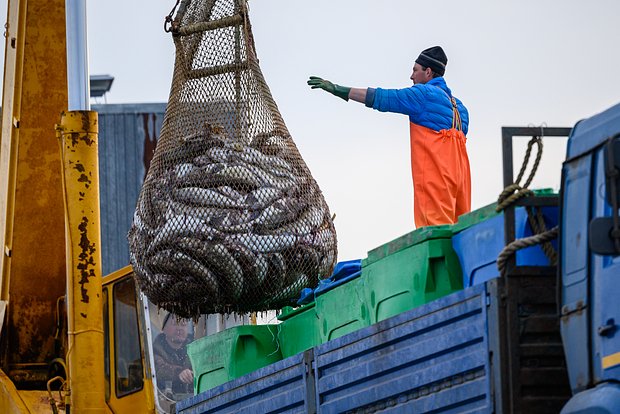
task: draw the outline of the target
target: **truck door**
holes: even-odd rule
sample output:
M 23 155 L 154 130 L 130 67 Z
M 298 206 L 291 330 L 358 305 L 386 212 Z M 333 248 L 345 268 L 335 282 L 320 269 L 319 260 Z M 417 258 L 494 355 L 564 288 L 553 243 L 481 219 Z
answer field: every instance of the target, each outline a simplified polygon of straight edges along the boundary
M 104 278 L 102 293 L 103 297 L 104 328 L 105 340 L 104 350 L 105 362 L 106 402 L 114 413 L 143 413 L 154 412 L 153 394 L 148 365 L 145 361 L 145 355 L 141 332 L 141 326 L 140 322 L 136 288 L 130 267 L 126 267 Z
M 611 254 L 592 254 L 591 265 L 591 285 L 592 323 L 591 332 L 593 352 L 592 354 L 593 380 L 595 384 L 605 381 L 620 379 L 620 333 L 618 329 L 620 310 L 620 285 L 619 281 L 620 269 L 620 256 L 616 252 Z M 605 218 L 609 222 L 614 213 L 609 188 L 611 183 L 605 170 L 613 166 L 609 165 L 611 159 L 608 153 L 614 146 L 606 145 L 596 152 L 594 164 L 594 188 L 592 200 L 591 218 Z M 605 234 L 594 234 L 590 236 L 599 239 L 604 238 Z M 620 135 L 614 139 L 620 144 Z M 609 244 L 613 244 L 609 238 L 608 239 Z

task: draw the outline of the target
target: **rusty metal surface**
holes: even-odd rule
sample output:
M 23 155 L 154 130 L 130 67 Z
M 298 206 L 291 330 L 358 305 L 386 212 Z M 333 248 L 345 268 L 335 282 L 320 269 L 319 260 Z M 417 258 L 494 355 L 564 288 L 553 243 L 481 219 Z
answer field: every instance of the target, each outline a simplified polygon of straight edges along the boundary
M 67 103 L 64 0 L 33 0 L 28 2 L 27 17 L 24 23 L 24 32 L 17 33 L 17 21 L 10 22 L 9 41 L 13 36 L 19 39 L 16 55 L 17 63 L 8 69 L 15 72 L 8 77 L 16 79 L 13 89 L 5 90 L 4 103 L 12 102 L 3 110 L 13 112 L 11 136 L 3 136 L 18 146 L 13 170 L 15 187 L 8 195 L 14 207 L 11 217 L 12 231 L 4 241 L 12 253 L 10 259 L 5 265 L 3 291 L 10 296 L 7 322 L 8 326 L 3 331 L 3 365 L 5 369 L 16 364 L 32 364 L 35 371 L 38 363 L 48 361 L 56 355 L 54 344 L 56 299 L 65 293 L 65 261 L 64 218 L 58 146 L 53 127 Z M 23 55 L 23 72 L 19 63 Z

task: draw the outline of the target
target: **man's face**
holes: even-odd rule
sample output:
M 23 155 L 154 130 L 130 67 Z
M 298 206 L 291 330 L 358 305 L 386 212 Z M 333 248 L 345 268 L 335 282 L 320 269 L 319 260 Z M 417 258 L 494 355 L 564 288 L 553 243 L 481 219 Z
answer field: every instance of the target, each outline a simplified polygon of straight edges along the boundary
M 410 77 L 414 84 L 424 84 L 428 82 L 428 81 L 432 79 L 432 69 L 428 68 L 424 69 L 419 63 L 415 63 L 413 67 L 413 71 Z
M 188 329 L 186 320 L 181 320 L 177 321 L 175 317 L 171 316 L 163 329 L 167 341 L 169 345 L 176 349 L 177 349 L 184 345 L 186 340 L 188 336 Z

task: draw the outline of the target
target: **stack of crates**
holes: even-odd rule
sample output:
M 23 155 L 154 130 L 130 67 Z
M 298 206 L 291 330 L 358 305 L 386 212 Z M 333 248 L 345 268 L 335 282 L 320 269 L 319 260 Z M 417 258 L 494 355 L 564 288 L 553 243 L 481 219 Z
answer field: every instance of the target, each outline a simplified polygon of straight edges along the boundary
M 351 261 L 339 263 L 330 279 L 321 283 L 313 293 L 314 301 L 299 308 L 284 308 L 278 318 L 281 322 L 278 337 L 284 358 L 293 355 L 436 299 L 462 289 L 462 271 L 451 241 L 452 231 L 451 226 L 432 226 L 415 230 L 399 238 L 368 252 L 368 257 L 361 261 Z M 341 278 L 337 276 L 343 269 L 354 266 L 354 262 L 358 262 L 359 268 Z
M 195 394 L 202 392 L 261 368 L 281 360 L 282 356 L 277 339 L 277 333 L 278 325 L 244 325 L 232 327 L 218 333 L 200 338 L 188 345 L 187 350 L 194 374 L 194 390 Z
M 362 276 L 364 283 L 365 297 L 370 313 L 370 322 L 373 324 L 451 293 L 462 289 L 462 273 L 458 258 L 452 247 L 452 233 L 451 226 L 431 226 L 418 229 L 373 250 L 368 253 L 368 257 L 363 261 Z
M 278 318 L 281 322 L 278 337 L 282 347 L 283 357 L 288 357 L 369 325 L 369 314 L 364 299 L 363 281 L 361 277 L 361 260 L 350 260 L 337 264 L 331 277 L 321 281 L 318 287 L 310 295 L 315 300 L 296 309 L 289 307 L 284 307 Z

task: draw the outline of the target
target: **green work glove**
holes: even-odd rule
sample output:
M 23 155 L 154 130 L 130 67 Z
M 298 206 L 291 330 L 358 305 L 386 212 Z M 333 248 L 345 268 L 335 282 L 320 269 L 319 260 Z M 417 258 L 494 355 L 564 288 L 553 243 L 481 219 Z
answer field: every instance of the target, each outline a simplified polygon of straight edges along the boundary
M 349 93 L 351 89 L 350 87 L 341 86 L 333 83 L 327 80 L 312 75 L 306 83 L 313 89 L 319 88 L 324 90 L 347 101 L 349 100 Z

